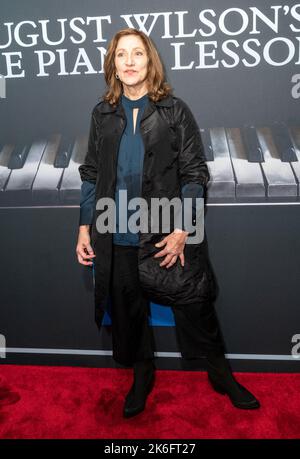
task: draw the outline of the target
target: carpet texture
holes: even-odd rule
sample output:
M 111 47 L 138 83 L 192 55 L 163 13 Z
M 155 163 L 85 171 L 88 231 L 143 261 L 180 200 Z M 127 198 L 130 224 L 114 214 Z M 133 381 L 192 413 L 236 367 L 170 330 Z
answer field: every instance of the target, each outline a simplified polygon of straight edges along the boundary
M 255 395 L 261 403 L 261 408 L 254 410 L 241 410 L 233 407 L 227 395 L 217 394 L 210 385 L 205 371 L 186 371 L 156 370 L 156 385 L 148 397 L 145 411 L 130 419 L 123 419 L 122 414 L 124 398 L 132 383 L 132 369 L 119 369 L 22 365 L 4 365 L 0 365 L 0 398 L 6 394 L 9 390 L 18 394 L 20 398 L 12 404 L 0 404 L 0 438 L 7 439 L 137 439 L 149 438 L 166 439 L 270 439 L 274 438 L 285 439 L 300 438 L 300 373 L 250 373 L 234 372 L 235 378 Z

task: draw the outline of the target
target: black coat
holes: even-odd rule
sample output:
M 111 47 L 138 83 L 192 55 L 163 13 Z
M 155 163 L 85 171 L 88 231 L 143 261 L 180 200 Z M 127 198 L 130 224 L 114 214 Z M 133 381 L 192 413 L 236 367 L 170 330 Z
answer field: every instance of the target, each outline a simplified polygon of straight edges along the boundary
M 178 97 L 170 95 L 155 103 L 150 100 L 144 111 L 140 123 L 140 129 L 145 149 L 142 182 L 142 197 L 148 202 L 151 197 L 172 199 L 181 196 L 181 187 L 187 183 L 198 183 L 205 187 L 210 178 L 204 155 L 203 146 L 199 129 L 191 111 L 186 103 Z M 154 247 L 155 243 L 165 237 L 166 233 L 141 233 L 138 252 L 139 262 L 139 271 L 141 282 L 149 299 L 163 305 L 182 304 L 192 303 L 206 299 L 213 289 L 211 272 L 208 267 L 206 251 L 206 238 L 200 244 L 185 244 L 185 266 L 181 267 L 179 256 L 172 268 L 158 267 L 164 257 L 153 259 L 153 254 L 163 249 Z M 106 197 L 115 198 L 115 191 L 118 147 L 126 122 L 126 116 L 121 102 L 115 107 L 101 100 L 93 109 L 91 120 L 87 154 L 84 162 L 79 168 L 81 179 L 96 183 L 96 200 Z M 96 228 L 96 220 L 101 211 L 95 209 L 93 222 L 91 228 L 91 244 L 95 252 L 95 320 L 100 330 L 104 313 L 108 303 L 112 253 L 112 233 L 99 233 Z

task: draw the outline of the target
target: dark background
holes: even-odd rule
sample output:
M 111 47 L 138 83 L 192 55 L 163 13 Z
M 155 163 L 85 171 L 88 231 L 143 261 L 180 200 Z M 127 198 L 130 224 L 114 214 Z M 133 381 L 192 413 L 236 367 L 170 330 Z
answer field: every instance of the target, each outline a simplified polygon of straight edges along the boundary
M 78 203 L 74 206 L 9 207 L 4 205 L 0 208 L 1 228 L 1 290 L 0 333 L 6 337 L 7 353 L 0 363 L 25 363 L 112 366 L 109 317 L 100 334 L 94 322 L 92 271 L 78 264 L 75 254 L 79 213 Z M 206 228 L 211 262 L 220 288 L 216 308 L 230 359 L 234 369 L 260 371 L 299 371 L 299 360 L 291 356 L 292 336 L 300 333 L 299 282 L 299 229 L 300 225 L 299 204 L 286 202 L 282 204 L 207 205 Z M 213 9 L 216 13 L 215 22 L 224 9 L 238 7 L 248 12 L 253 3 L 245 0 L 207 1 L 152 1 L 150 6 L 147 2 L 89 0 L 83 3 L 76 0 L 11 2 L 1 1 L 0 45 L 7 41 L 3 23 L 31 20 L 49 19 L 49 39 L 58 40 L 57 18 L 67 18 L 111 15 L 111 24 L 103 21 L 103 43 L 92 43 L 96 36 L 94 23 L 81 26 L 88 34 L 83 44 L 74 44 L 69 41 L 68 23 L 65 43 L 55 46 L 47 46 L 39 39 L 37 46 L 26 48 L 14 44 L 6 49 L 0 49 L 0 73 L 5 75 L 3 52 L 22 51 L 25 78 L 6 79 L 6 99 L 0 99 L 0 145 L 48 136 L 55 133 L 76 137 L 87 133 L 91 110 L 105 90 L 103 74 L 56 76 L 59 70 L 56 64 L 48 70 L 50 77 L 37 77 L 38 70 L 36 50 L 67 49 L 66 66 L 69 72 L 74 65 L 79 47 L 84 47 L 96 70 L 101 72 L 102 66 L 97 46 L 106 48 L 115 32 L 127 26 L 121 14 L 186 11 L 185 32 L 202 27 L 197 17 L 201 9 Z M 251 37 L 261 41 L 260 56 L 264 43 L 277 36 L 258 20 L 259 34 L 249 34 L 249 29 L 239 36 L 225 36 L 219 30 L 212 37 L 178 37 L 177 18 L 173 13 L 170 23 L 171 38 L 162 38 L 165 32 L 162 17 L 157 21 L 150 35 L 158 47 L 174 92 L 188 103 L 201 127 L 239 127 L 250 123 L 256 126 L 266 126 L 276 121 L 285 122 L 288 126 L 299 125 L 299 99 L 291 98 L 292 75 L 299 73 L 299 66 L 295 65 L 298 53 L 290 64 L 280 67 L 273 67 L 262 61 L 257 67 L 247 68 L 241 63 L 232 69 L 223 67 L 208 69 L 172 70 L 175 60 L 173 43 L 185 42 L 181 65 L 188 65 L 192 59 L 197 67 L 199 50 L 195 42 L 217 40 L 216 58 L 231 61 L 221 50 L 222 41 L 235 38 L 241 44 Z M 158 365 L 163 368 L 198 367 L 202 362 L 182 362 L 176 353 L 165 357 L 163 352 L 178 353 L 171 309 L 152 304 L 152 319 L 157 343 Z M 300 29 L 299 22 L 280 13 L 279 35 L 291 39 L 297 49 L 296 33 L 289 29 L 290 22 Z M 255 0 L 255 5 L 267 14 L 273 2 Z M 279 47 L 272 57 L 278 59 L 287 50 Z M 240 58 L 253 59 L 245 55 L 241 47 L 238 51 Z M 28 33 L 38 33 L 39 29 L 28 28 Z M 232 19 L 232 28 L 241 24 Z M 291 6 L 295 2 L 283 2 Z

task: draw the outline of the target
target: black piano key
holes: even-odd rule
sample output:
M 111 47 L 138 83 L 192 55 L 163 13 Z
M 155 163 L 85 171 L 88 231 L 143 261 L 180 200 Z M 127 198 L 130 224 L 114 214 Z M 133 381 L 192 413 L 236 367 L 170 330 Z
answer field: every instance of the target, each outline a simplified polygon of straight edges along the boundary
M 54 167 L 59 168 L 67 168 L 71 157 L 74 145 L 74 141 L 72 141 L 68 138 L 66 137 L 62 137 L 54 163 Z
M 298 161 L 294 146 L 290 137 L 287 127 L 282 123 L 275 123 L 271 128 L 275 144 L 278 151 L 280 157 L 283 162 L 291 162 Z
M 246 152 L 248 161 L 250 162 L 254 162 L 259 163 L 264 162 L 264 158 L 263 154 L 257 134 L 256 129 L 254 126 L 244 126 L 241 131 L 242 136 L 244 144 L 246 148 Z
M 200 131 L 203 145 L 204 149 L 204 153 L 206 161 L 212 161 L 214 160 L 212 144 L 211 141 L 210 130 L 206 128 L 201 128 Z
M 15 145 L 10 157 L 9 163 L 8 164 L 8 168 L 11 169 L 21 169 L 24 165 L 31 145 L 29 143 L 23 144 L 19 143 Z
M 298 161 L 296 162 L 292 162 L 291 165 L 292 168 L 298 185 L 298 196 L 300 196 L 300 127 L 294 126 L 289 128 L 289 133 L 294 146 Z

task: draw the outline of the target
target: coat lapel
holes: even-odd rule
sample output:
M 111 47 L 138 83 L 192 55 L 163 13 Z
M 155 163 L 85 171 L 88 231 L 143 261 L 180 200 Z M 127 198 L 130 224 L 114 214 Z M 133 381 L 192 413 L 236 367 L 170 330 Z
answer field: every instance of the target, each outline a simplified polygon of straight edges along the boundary
M 156 110 L 156 106 L 161 106 L 170 107 L 174 104 L 172 95 L 168 95 L 167 97 L 154 103 L 150 98 L 149 102 L 146 106 L 141 119 L 140 122 L 147 118 Z M 100 106 L 100 112 L 104 114 L 109 113 L 114 113 L 119 116 L 125 119 L 126 117 L 125 112 L 120 99 L 119 100 L 116 106 L 113 106 L 107 102 L 103 102 Z

